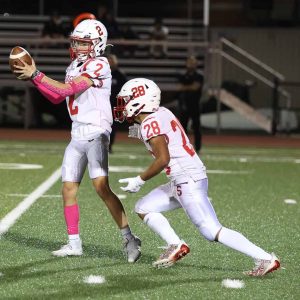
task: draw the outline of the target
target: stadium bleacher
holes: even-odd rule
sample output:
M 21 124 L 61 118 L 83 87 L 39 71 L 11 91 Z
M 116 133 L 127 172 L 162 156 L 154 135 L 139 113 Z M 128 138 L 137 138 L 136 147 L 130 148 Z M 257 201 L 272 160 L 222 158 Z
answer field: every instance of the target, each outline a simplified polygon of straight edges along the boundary
M 186 57 L 190 54 L 197 54 L 200 62 L 200 68 L 203 68 L 203 61 L 205 53 L 206 44 L 203 40 L 202 28 L 201 23 L 193 20 L 173 19 L 165 19 L 164 22 L 169 28 L 168 48 L 168 54 L 167 58 L 149 58 L 149 51 L 150 43 L 149 38 L 149 31 L 154 21 L 154 18 L 117 18 L 118 25 L 129 24 L 139 37 L 139 41 L 120 40 L 111 40 L 107 41 L 115 46 L 113 49 L 126 44 L 136 45 L 136 50 L 133 57 L 119 57 L 119 65 L 129 78 L 145 76 L 158 82 L 164 90 L 173 90 L 178 74 L 184 70 Z M 17 45 L 25 47 L 32 55 L 35 59 L 41 70 L 58 80 L 64 80 L 64 72 L 70 60 L 68 50 L 69 43 L 68 39 L 60 40 L 47 41 L 47 46 L 44 45 L 45 41 L 41 36 L 43 25 L 49 18 L 49 16 L 23 15 L 16 15 L 12 16 L 0 16 L 0 63 L 1 79 L 15 79 L 8 68 L 8 56 L 11 48 Z M 69 17 L 65 16 L 62 18 L 66 23 L 70 21 Z M 49 47 L 49 43 L 53 43 L 53 47 Z

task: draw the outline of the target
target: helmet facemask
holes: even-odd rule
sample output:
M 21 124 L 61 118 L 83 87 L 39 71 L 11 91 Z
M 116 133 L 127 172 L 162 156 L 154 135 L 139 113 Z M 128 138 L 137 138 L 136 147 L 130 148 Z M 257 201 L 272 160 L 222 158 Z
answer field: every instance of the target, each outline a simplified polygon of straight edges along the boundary
M 71 38 L 71 49 L 70 47 L 71 56 L 75 59 L 77 58 L 78 61 L 83 62 L 90 58 L 92 58 L 96 57 L 96 54 L 94 50 L 95 46 L 94 47 L 94 42 L 98 42 L 88 39 Z M 82 46 L 84 45 L 79 45 L 82 43 L 86 43 L 89 45 Z
M 118 122 L 122 123 L 126 120 L 130 123 L 132 123 L 134 120 L 134 115 L 128 116 L 127 108 L 126 107 L 130 101 L 134 100 L 133 95 L 128 95 L 130 96 L 117 96 L 117 103 L 116 107 L 113 108 L 114 120 Z

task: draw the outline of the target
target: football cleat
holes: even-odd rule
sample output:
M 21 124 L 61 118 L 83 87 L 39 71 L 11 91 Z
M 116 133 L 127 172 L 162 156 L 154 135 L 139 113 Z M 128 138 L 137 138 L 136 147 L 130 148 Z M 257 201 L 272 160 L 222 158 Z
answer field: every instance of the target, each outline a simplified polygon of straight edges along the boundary
M 127 260 L 129 263 L 133 263 L 137 261 L 140 257 L 141 255 L 141 251 L 140 249 L 141 245 L 141 241 L 138 237 L 134 236 L 132 238 L 128 239 L 124 239 L 123 244 L 123 249 L 126 256 Z
M 185 256 L 190 252 L 190 247 L 189 249 L 188 245 L 183 242 L 182 243 L 169 245 L 168 247 L 152 265 L 157 268 L 167 268 L 171 266 L 176 262 L 181 259 Z
M 249 271 L 244 272 L 245 275 L 258 277 L 259 276 L 263 276 L 276 270 L 280 268 L 280 262 L 279 260 L 274 253 L 271 253 L 272 257 L 271 260 L 267 260 L 257 259 L 255 261 L 255 265 L 253 269 Z
M 52 255 L 59 257 L 74 256 L 81 256 L 83 253 L 81 240 L 80 240 L 74 245 L 72 245 L 69 243 L 63 246 L 58 250 L 52 252 Z

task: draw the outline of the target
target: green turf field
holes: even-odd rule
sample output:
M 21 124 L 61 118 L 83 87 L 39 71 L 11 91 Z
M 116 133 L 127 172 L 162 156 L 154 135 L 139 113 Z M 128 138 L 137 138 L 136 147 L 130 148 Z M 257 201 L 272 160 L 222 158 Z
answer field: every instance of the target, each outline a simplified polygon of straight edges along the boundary
M 220 221 L 223 225 L 240 231 L 252 241 L 268 251 L 274 251 L 281 259 L 283 268 L 263 278 L 248 278 L 241 273 L 253 266 L 251 259 L 219 244 L 209 242 L 200 236 L 181 209 L 167 214 L 168 218 L 179 234 L 190 246 L 191 253 L 172 268 L 160 270 L 151 268 L 151 262 L 156 259 L 162 250 L 163 242 L 148 229 L 133 212 L 135 201 L 156 186 L 167 181 L 163 174 L 145 184 L 139 193 L 127 195 L 122 201 L 127 211 L 132 229 L 142 240 L 142 257 L 135 265 L 129 265 L 124 259 L 121 249 L 121 237 L 117 228 L 103 203 L 97 197 L 87 176 L 82 183 L 79 198 L 81 217 L 81 235 L 84 247 L 83 257 L 65 258 L 56 258 L 51 256 L 51 252 L 61 246 L 66 240 L 65 228 L 60 195 L 61 184 L 59 179 L 40 197 L 24 213 L 0 238 L 0 299 L 269 299 L 300 299 L 300 214 L 300 149 L 273 149 L 218 147 L 204 147 L 202 158 L 208 169 L 209 183 L 209 194 Z M 0 220 L 6 220 L 8 214 L 20 203 L 30 195 L 60 167 L 66 143 L 10 142 L 1 141 L 0 146 Z M 125 193 L 119 189 L 118 179 L 138 175 L 138 169 L 146 166 L 151 160 L 143 145 L 131 144 L 119 144 L 114 146 L 114 154 L 110 156 L 110 180 L 113 190 L 122 197 Z M 222 288 L 221 281 L 226 278 L 243 280 L 246 286 L 241 289 Z M 106 281 L 101 284 L 88 284 L 83 281 L 89 275 L 103 276 Z M 297 204 L 285 204 L 284 199 L 296 200 Z M 24 164 L 36 165 L 31 169 L 26 169 Z M 16 164 L 23 164 L 20 170 Z M 131 170 L 125 166 L 138 168 Z M 0 232 L 3 225 L 0 221 Z

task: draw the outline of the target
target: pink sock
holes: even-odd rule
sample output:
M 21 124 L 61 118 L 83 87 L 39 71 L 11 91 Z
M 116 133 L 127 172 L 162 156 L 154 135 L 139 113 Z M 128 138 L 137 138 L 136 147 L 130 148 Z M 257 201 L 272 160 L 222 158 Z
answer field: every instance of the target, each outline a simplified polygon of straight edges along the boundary
M 74 205 L 64 207 L 64 214 L 67 227 L 68 236 L 69 235 L 79 234 L 79 208 L 78 204 L 74 204 Z

